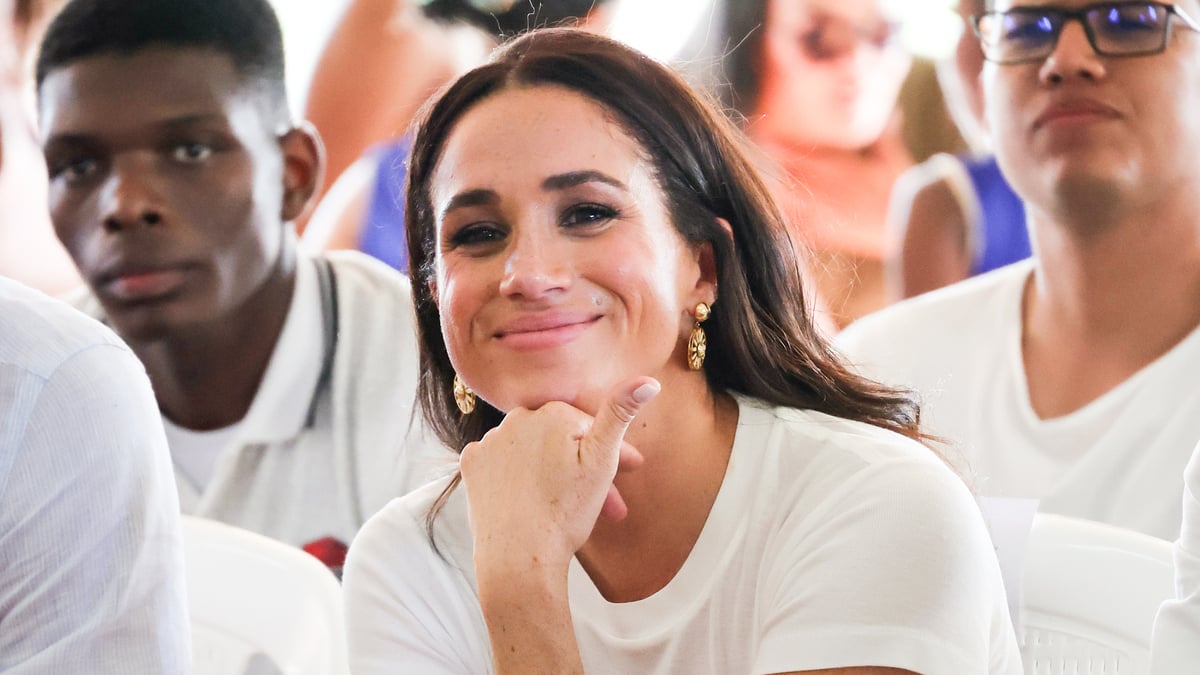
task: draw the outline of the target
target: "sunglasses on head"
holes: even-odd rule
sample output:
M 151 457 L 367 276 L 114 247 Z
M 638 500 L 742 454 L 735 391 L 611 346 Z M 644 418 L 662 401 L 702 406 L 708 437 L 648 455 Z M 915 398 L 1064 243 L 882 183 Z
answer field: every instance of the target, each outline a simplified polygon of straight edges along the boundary
M 897 31 L 896 25 L 886 22 L 880 22 L 871 26 L 860 26 L 844 19 L 823 15 L 819 15 L 814 18 L 812 27 L 800 35 L 799 39 L 801 48 L 809 58 L 815 61 L 822 61 L 836 59 L 851 53 L 859 42 L 864 43 L 881 50 L 889 46 L 893 40 Z
M 1012 64 L 1043 60 L 1053 52 L 1068 20 L 1079 20 L 1091 46 L 1097 54 L 1105 56 L 1137 56 L 1159 53 L 1165 50 L 1170 36 L 1173 15 L 1179 19 L 1185 28 L 1200 32 L 1200 25 L 1176 5 L 1152 2 L 1108 2 L 1090 4 L 1075 10 L 1049 6 L 1019 7 L 999 12 L 987 12 L 974 17 L 972 22 L 987 60 L 1000 64 Z

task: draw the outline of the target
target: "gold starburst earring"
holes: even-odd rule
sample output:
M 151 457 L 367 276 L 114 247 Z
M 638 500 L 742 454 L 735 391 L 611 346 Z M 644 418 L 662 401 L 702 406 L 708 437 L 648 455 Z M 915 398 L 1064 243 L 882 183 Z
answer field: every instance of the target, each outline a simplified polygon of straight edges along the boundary
M 695 320 L 695 324 L 689 336 L 687 356 L 689 368 L 693 370 L 700 370 L 706 358 L 707 350 L 707 335 L 700 325 L 710 317 L 710 308 L 708 304 L 701 302 L 696 305 L 693 315 Z
M 471 414 L 475 408 L 477 399 L 475 394 L 460 378 L 456 372 L 453 379 L 453 397 L 458 408 L 463 415 Z

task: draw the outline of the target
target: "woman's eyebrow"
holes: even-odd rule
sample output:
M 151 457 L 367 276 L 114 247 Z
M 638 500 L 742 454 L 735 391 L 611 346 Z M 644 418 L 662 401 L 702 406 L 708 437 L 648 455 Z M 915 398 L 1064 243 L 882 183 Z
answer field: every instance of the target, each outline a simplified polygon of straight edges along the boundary
M 554 175 L 545 179 L 542 184 L 543 190 L 560 190 L 591 182 L 598 182 L 612 186 L 621 190 L 628 191 L 627 187 L 624 183 L 601 172 L 592 170 L 584 170 Z
M 481 188 L 467 191 L 457 194 L 451 198 L 441 212 L 441 216 L 444 218 L 446 214 L 458 208 L 493 205 L 499 202 L 499 197 L 495 191 Z

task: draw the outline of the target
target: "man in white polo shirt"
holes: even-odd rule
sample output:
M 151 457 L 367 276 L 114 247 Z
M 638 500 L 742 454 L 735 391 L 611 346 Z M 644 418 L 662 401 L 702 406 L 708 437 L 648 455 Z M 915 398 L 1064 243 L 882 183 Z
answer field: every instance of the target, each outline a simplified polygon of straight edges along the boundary
M 890 308 L 853 326 L 839 338 L 843 350 L 877 380 L 914 388 L 925 398 L 927 429 L 957 444 L 982 495 L 1040 498 L 1041 510 L 1102 521 L 1172 540 L 1179 533 L 1183 469 L 1200 433 L 1200 183 L 1200 1 L 1096 4 L 1091 0 L 1062 0 L 1053 6 L 1019 0 L 997 0 L 978 23 L 987 64 L 983 73 L 987 118 L 1002 171 L 1026 204 L 1036 258 Z
M 86 279 L 92 296 L 79 302 L 108 321 L 146 364 L 167 429 L 184 512 L 214 518 L 308 548 L 332 566 L 365 519 L 390 499 L 422 483 L 448 457 L 412 415 L 418 373 L 410 290 L 406 278 L 354 252 L 312 258 L 298 252 L 291 221 L 303 214 L 322 173 L 321 144 L 310 126 L 292 124 L 287 105 L 279 24 L 265 0 L 82 0 L 68 4 L 46 32 L 38 62 L 39 109 L 50 182 L 50 207 L 55 229 Z M 96 17 L 103 17 L 105 30 L 95 30 Z

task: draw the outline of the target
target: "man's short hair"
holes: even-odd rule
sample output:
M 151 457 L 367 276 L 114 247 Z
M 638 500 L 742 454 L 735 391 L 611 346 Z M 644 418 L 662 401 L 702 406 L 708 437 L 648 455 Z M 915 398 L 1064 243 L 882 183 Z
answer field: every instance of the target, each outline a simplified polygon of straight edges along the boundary
M 268 0 L 71 0 L 53 20 L 43 38 L 36 69 L 36 80 L 39 88 L 49 74 L 78 60 L 100 55 L 127 55 L 151 47 L 210 49 L 228 56 L 239 74 L 261 85 L 286 116 L 287 104 L 283 39 L 278 19 Z

